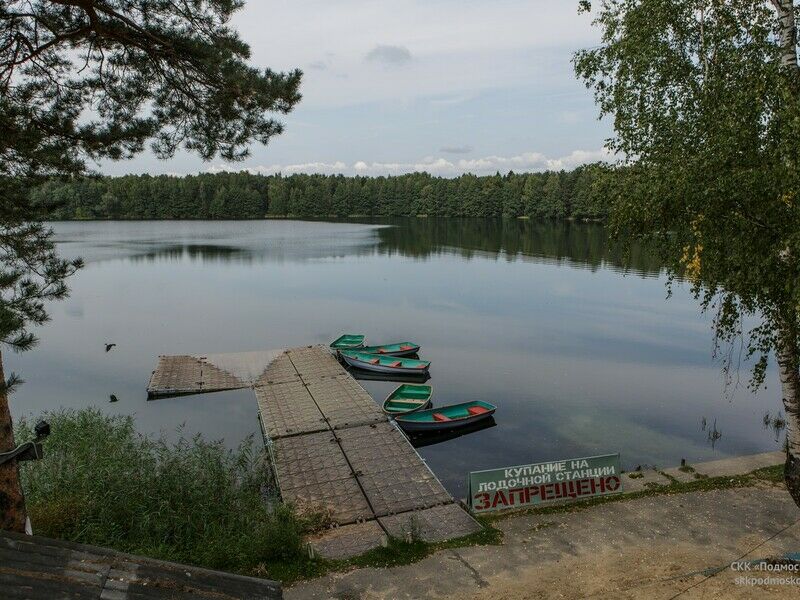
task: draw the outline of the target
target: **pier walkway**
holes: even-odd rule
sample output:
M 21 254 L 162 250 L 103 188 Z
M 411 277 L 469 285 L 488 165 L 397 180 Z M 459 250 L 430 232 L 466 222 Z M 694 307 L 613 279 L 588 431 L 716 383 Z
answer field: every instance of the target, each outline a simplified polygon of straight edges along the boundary
M 323 513 L 333 527 L 309 541 L 319 554 L 328 558 L 348 558 L 379 546 L 387 536 L 437 541 L 464 536 L 480 530 L 479 524 L 452 498 L 399 429 L 393 425 L 371 397 L 324 346 L 310 346 L 281 351 L 194 356 L 162 356 L 147 388 L 151 398 L 253 387 L 258 402 L 259 416 L 282 497 L 300 510 Z

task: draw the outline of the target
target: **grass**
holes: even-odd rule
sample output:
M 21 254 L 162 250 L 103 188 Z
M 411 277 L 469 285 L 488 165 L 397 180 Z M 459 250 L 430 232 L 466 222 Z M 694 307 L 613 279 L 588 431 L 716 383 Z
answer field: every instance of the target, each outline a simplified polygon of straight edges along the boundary
M 71 410 L 64 409 L 42 415 L 51 424 L 52 434 L 45 440 L 45 459 L 20 464 L 29 515 L 38 535 L 113 548 L 121 551 L 176 562 L 290 582 L 357 567 L 407 565 L 443 548 L 500 543 L 502 534 L 490 526 L 471 536 L 440 543 L 390 539 L 388 545 L 345 562 L 310 558 L 303 537 L 327 526 L 323 517 L 313 514 L 302 516 L 291 507 L 265 495 L 262 489 L 272 479 L 263 452 L 254 452 L 250 440 L 235 450 L 228 450 L 222 443 L 205 441 L 201 436 L 170 442 L 163 438 L 153 438 L 137 433 L 132 416 L 109 416 L 95 409 Z M 22 419 L 17 425 L 16 437 L 21 440 L 33 439 L 32 422 Z
M 200 436 L 171 443 L 162 438 L 155 439 L 138 434 L 130 416 L 108 416 L 92 408 L 78 411 L 62 410 L 44 415 L 53 429 L 45 444 L 45 460 L 23 463 L 21 471 L 29 514 L 37 534 L 117 549 L 126 552 L 216 569 L 278 578 L 286 572 L 295 577 L 315 573 L 316 567 L 306 554 L 302 537 L 313 524 L 297 516 L 288 506 L 266 502 L 260 487 L 270 478 L 259 453 L 254 453 L 249 442 L 234 450 L 227 450 L 221 443 L 204 441 Z M 32 439 L 31 422 L 20 421 L 16 439 Z
M 170 442 L 137 434 L 132 417 L 106 415 L 94 409 L 61 410 L 44 415 L 54 431 L 45 443 L 45 460 L 22 463 L 21 470 L 29 513 L 37 534 L 106 547 L 144 556 L 279 580 L 285 583 L 359 567 L 389 567 L 412 564 L 442 549 L 502 543 L 502 532 L 491 524 L 503 518 L 528 514 L 546 514 L 578 511 L 602 504 L 658 495 L 750 486 L 765 482 L 777 484 L 783 482 L 783 465 L 764 468 L 745 475 L 699 479 L 648 488 L 634 493 L 599 497 L 569 504 L 545 506 L 477 516 L 484 528 L 471 536 L 430 544 L 413 538 L 406 540 L 389 539 L 387 545 L 349 560 L 333 561 L 309 558 L 303 537 L 326 526 L 320 515 L 301 516 L 290 507 L 267 496 L 262 488 L 272 479 L 262 452 L 254 452 L 250 441 L 231 451 L 218 442 L 208 442 L 199 436 Z M 20 441 L 33 438 L 31 422 L 22 420 L 16 433 Z

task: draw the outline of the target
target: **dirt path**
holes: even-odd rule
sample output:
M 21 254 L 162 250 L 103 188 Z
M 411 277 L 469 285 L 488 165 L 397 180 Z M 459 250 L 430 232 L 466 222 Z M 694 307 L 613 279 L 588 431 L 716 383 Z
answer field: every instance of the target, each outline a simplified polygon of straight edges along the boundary
M 732 571 L 729 563 L 800 552 L 800 512 L 783 488 L 766 484 L 754 487 L 657 496 L 597 506 L 577 512 L 514 517 L 496 522 L 506 536 L 501 546 L 463 548 L 439 552 L 418 563 L 391 569 L 362 569 L 332 575 L 292 587 L 284 593 L 288 600 L 324 599 L 467 598 L 486 600 L 609 598 L 669 599 L 674 598 L 797 598 L 800 591 L 800 572 L 794 585 L 747 585 L 736 581 L 738 577 L 781 576 L 775 573 Z

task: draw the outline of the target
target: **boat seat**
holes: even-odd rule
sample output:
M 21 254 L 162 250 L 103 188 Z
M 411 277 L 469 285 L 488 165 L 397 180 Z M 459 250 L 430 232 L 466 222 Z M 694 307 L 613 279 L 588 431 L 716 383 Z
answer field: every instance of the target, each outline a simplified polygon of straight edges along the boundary
M 377 350 L 377 353 L 382 354 L 388 353 L 387 352 L 387 350 L 381 348 Z
M 408 345 L 401 345 L 400 348 L 402 350 L 409 350 L 414 348 L 414 346 Z
M 400 367 L 402 364 L 402 362 L 398 360 L 399 361 L 395 361 L 387 365 L 390 367 Z
M 416 366 L 415 368 L 422 369 L 424 369 L 428 366 L 423 363 L 421 364 Z
M 377 364 L 379 363 L 379 359 L 375 358 L 374 358 L 367 361 L 369 364 Z
M 433 413 L 433 417 L 435 421 L 443 422 L 450 421 L 451 419 L 445 415 L 444 415 L 440 413 Z
M 474 406 L 467 409 L 470 414 L 473 415 L 478 415 L 483 414 L 489 412 L 489 409 L 486 408 L 481 406 Z

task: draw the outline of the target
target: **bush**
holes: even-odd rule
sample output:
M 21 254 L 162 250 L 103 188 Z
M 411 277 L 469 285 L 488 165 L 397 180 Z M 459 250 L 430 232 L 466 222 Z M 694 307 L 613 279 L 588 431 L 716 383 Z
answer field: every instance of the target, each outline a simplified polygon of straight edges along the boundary
M 308 570 L 302 542 L 305 524 L 289 507 L 279 504 L 269 507 L 260 490 L 269 477 L 262 453 L 253 454 L 251 439 L 232 452 L 218 442 L 206 442 L 201 436 L 170 442 L 137 434 L 131 416 L 108 416 L 95 409 L 61 410 L 43 415 L 51 423 L 52 435 L 45 441 L 45 459 L 22 464 L 21 472 L 30 517 L 36 534 L 118 549 L 127 552 L 217 569 L 270 576 Z M 32 439 L 31 422 L 23 420 L 18 424 L 18 440 Z

